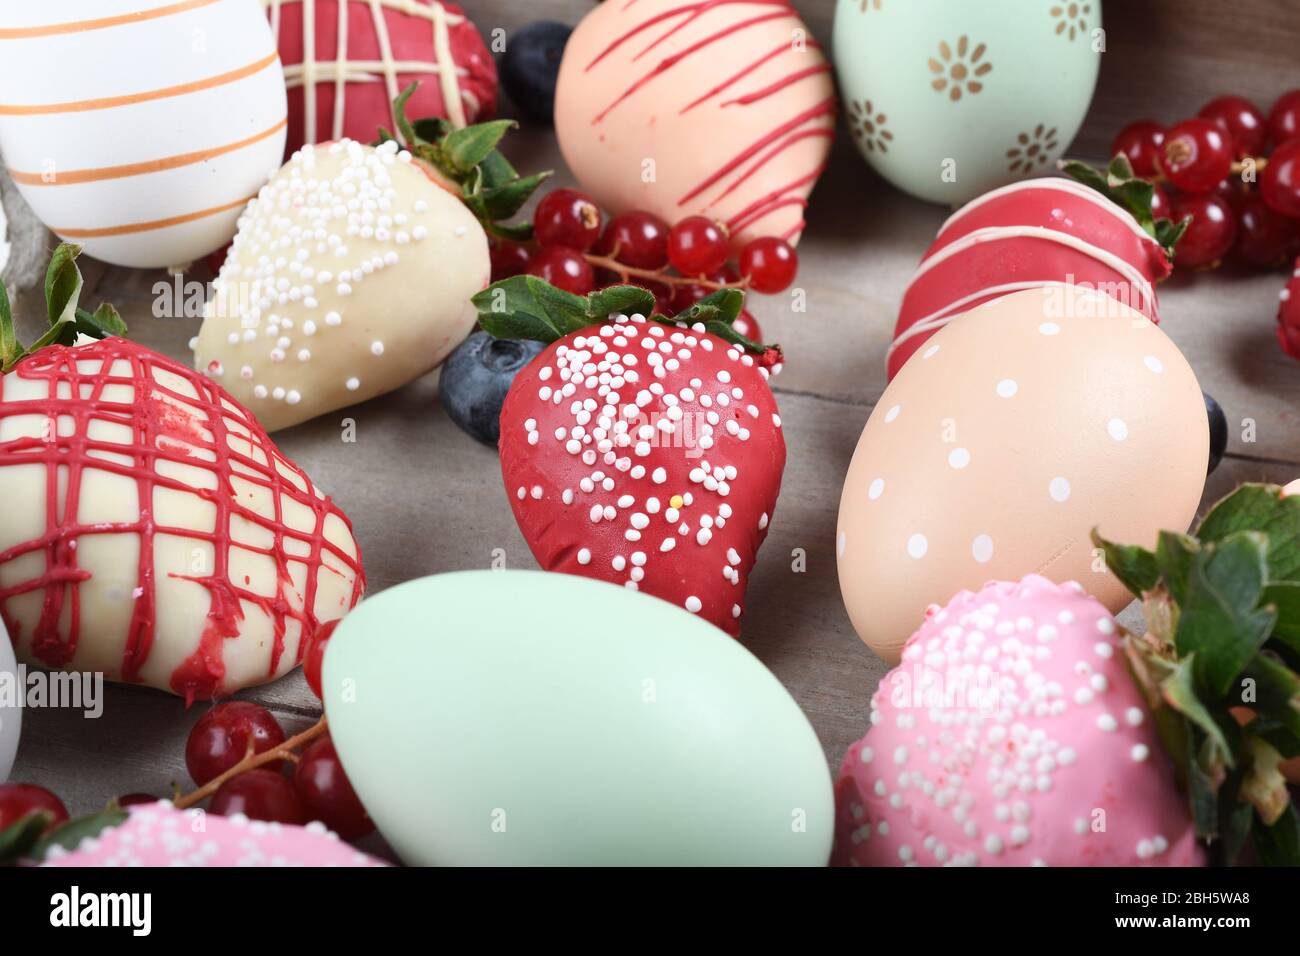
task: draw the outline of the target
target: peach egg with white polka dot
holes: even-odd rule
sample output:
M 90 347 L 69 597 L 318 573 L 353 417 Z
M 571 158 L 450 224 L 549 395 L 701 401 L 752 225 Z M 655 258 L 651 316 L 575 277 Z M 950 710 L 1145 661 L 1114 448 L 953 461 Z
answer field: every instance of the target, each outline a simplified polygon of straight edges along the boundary
M 859 439 L 842 492 L 836 542 L 841 592 L 857 632 L 884 660 L 896 663 L 903 643 L 930 604 L 942 604 L 960 590 L 1036 572 L 1058 582 L 1076 579 L 1114 613 L 1128 603 L 1131 595 L 1106 569 L 1089 536 L 1094 527 L 1113 540 L 1154 547 L 1159 529 L 1186 530 L 1202 495 L 1208 446 L 1208 421 L 1196 377 L 1174 343 L 1144 315 L 1093 289 L 1066 287 L 1018 292 L 986 303 L 950 322 L 910 359 L 884 392 Z

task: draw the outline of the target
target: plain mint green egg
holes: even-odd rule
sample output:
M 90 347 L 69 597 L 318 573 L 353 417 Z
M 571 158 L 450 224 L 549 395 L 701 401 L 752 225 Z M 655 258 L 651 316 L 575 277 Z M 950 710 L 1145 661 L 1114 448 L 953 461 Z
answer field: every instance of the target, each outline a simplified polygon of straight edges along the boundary
M 1093 94 L 1105 40 L 1101 25 L 1101 0 L 838 0 L 834 19 L 833 53 L 848 125 L 866 161 L 893 184 L 919 198 L 956 205 L 1010 181 L 1051 173 L 1081 126 Z
M 834 806 L 827 760 L 808 720 L 778 680 L 736 640 L 681 608 L 618 586 L 565 574 L 505 570 L 457 572 L 409 581 L 365 600 L 341 622 L 328 645 L 322 683 L 331 733 L 349 778 L 382 834 L 406 863 L 429 865 L 825 865 L 831 848 Z

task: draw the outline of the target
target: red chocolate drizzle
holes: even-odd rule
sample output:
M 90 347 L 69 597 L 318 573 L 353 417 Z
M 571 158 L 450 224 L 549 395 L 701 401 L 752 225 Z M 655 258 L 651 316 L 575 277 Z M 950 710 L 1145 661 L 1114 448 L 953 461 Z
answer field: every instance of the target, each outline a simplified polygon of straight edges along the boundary
M 340 573 L 321 562 L 326 551 L 353 574 L 352 595 L 343 613 L 360 600 L 365 582 L 359 555 L 355 559 L 324 538 L 325 519 L 334 514 L 350 530 L 348 519 L 328 497 L 318 497 L 307 475 L 283 457 L 253 416 L 213 382 L 166 357 L 120 338 L 72 348 L 52 345 L 21 361 L 11 374 L 28 381 L 46 381 L 46 398 L 5 400 L 5 379 L 0 377 L 0 417 L 39 414 L 53 423 L 72 420 L 73 434 L 18 438 L 0 443 L 0 467 L 37 464 L 45 466 L 45 534 L 0 553 L 0 566 L 29 553 L 44 552 L 46 569 L 40 576 L 0 589 L 0 612 L 16 643 L 19 629 L 4 607 L 12 596 L 43 590 L 45 602 L 31 641 L 32 653 L 48 667 L 66 667 L 74 657 L 81 632 L 80 584 L 92 575 L 76 563 L 77 542 L 85 534 L 136 534 L 140 543 L 134 604 L 122 661 L 121 679 L 136 682 L 157 638 L 154 542 L 159 533 L 206 541 L 213 546 L 215 566 L 210 576 L 171 575 L 204 586 L 211 595 L 206 624 L 197 649 L 173 671 L 169 685 L 188 702 L 220 693 L 226 672 L 221 657 L 223 640 L 238 637 L 244 602 L 257 606 L 272 619 L 275 638 L 267 678 L 278 670 L 289 620 L 299 624 L 298 662 L 320 621 L 313 614 L 319 573 Z M 138 487 L 138 521 L 82 524 L 76 518 L 86 468 L 130 477 Z M 159 524 L 154 518 L 154 489 L 172 489 L 210 502 L 216 511 L 215 532 Z M 233 546 L 273 559 L 278 581 L 274 598 L 257 594 L 231 581 L 228 554 Z M 217 477 L 217 489 L 198 488 L 157 471 L 159 461 L 206 469 Z M 237 477 L 268 493 L 275 507 L 270 519 L 240 503 L 232 478 Z M 234 519 L 244 519 L 271 535 L 269 547 L 232 542 L 230 528 Z M 92 420 L 129 427 L 135 435 L 130 445 L 88 436 Z M 284 523 L 284 498 L 310 509 L 314 517 L 312 531 L 293 530 Z M 306 578 L 301 610 L 289 602 L 291 561 L 305 566 Z M 198 399 L 173 391 L 154 377 L 155 370 L 172 373 L 194 386 Z M 132 400 L 114 401 L 103 398 L 107 386 L 129 386 Z M 228 435 L 263 452 L 265 463 L 230 446 Z M 112 373 L 118 361 L 130 363 L 129 375 Z M 69 618 L 66 641 L 59 630 L 66 605 Z M 285 546 L 290 539 L 307 553 L 290 555 Z M 59 494 L 59 473 L 66 475 L 66 494 Z M 248 430 L 247 438 L 229 426 L 233 422 Z M 297 477 L 307 491 L 300 490 L 284 473 Z M 128 465 L 112 456 L 132 458 Z
M 777 19 L 798 16 L 787 0 L 702 0 L 659 13 L 634 26 L 616 38 L 584 68 L 587 72 L 630 41 L 656 25 L 676 20 L 670 27 L 631 57 L 633 63 L 716 7 L 737 3 L 753 6 L 772 6 L 780 9 L 736 22 L 704 37 L 662 60 L 635 80 L 591 120 L 593 125 L 601 123 L 608 114 L 657 78 L 688 57 L 751 26 Z M 676 203 L 682 207 L 742 168 L 752 157 L 759 157 L 710 202 L 715 204 L 766 166 L 773 158 L 796 143 L 810 137 L 834 138 L 833 126 L 822 125 L 823 117 L 835 115 L 836 103 L 834 96 L 779 124 L 717 169 Z M 726 224 L 733 230 L 754 223 L 777 210 L 792 205 L 807 206 L 805 198 L 790 194 L 820 175 L 820 169 L 757 201 Z M 830 72 L 830 64 L 797 69 L 764 87 L 721 102 L 720 108 L 753 105 L 803 80 Z M 684 114 L 719 95 L 784 52 L 795 52 L 794 44 L 787 42 L 761 55 L 727 79 L 681 108 L 678 115 Z M 787 239 L 799 233 L 803 227 L 802 219 L 782 235 Z M 806 46 L 818 50 L 821 46 L 809 38 Z M 629 0 L 623 9 L 631 8 L 636 0 Z

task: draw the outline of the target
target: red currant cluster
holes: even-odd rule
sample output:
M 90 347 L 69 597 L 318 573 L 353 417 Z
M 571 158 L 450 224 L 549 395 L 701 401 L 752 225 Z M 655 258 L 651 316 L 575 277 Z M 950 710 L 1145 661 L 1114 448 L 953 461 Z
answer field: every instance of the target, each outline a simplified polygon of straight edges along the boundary
M 1215 266 L 1229 254 L 1251 268 L 1273 268 L 1289 262 L 1300 249 L 1300 89 L 1283 93 L 1267 116 L 1245 97 L 1230 95 L 1221 96 L 1204 105 L 1196 116 L 1166 128 L 1151 120 L 1136 121 L 1123 129 L 1113 142 L 1112 155 L 1125 154 L 1137 175 L 1156 183 L 1153 215 L 1179 221 L 1191 215 L 1191 224 L 1177 245 L 1175 265 L 1192 268 Z
M 594 200 L 576 189 L 562 188 L 548 193 L 538 204 L 534 218 L 534 243 L 528 244 L 495 240 L 492 250 L 492 277 L 494 281 L 523 273 L 534 275 L 579 296 L 617 283 L 642 286 L 654 294 L 658 312 L 674 315 L 719 288 L 735 286 L 766 294 L 780 293 L 793 283 L 798 267 L 797 253 L 788 243 L 777 237 L 757 237 L 742 248 L 735 264 L 730 264 L 731 247 L 726 227 L 704 216 L 690 216 L 671 226 L 650 212 L 630 211 L 605 220 Z M 756 325 L 747 311 L 736 321 L 737 332 L 756 339 Z
M 198 790 L 172 801 L 181 810 L 209 799 L 208 812 L 224 816 L 240 813 L 250 819 L 295 824 L 319 821 L 342 838 L 352 841 L 369 833 L 375 828 L 349 781 L 328 732 L 324 719 L 291 739 L 268 709 L 250 701 L 228 701 L 216 705 L 192 727 L 185 749 L 186 766 Z M 67 821 L 68 811 L 57 795 L 42 787 L 25 784 L 0 784 L 0 831 L 34 813 L 45 813 L 49 819 L 47 831 Z M 329 623 L 318 630 L 304 658 L 304 673 L 313 691 L 320 697 L 320 666 L 333 626 Z M 130 793 L 116 799 L 119 807 L 156 802 L 159 798 L 150 794 Z

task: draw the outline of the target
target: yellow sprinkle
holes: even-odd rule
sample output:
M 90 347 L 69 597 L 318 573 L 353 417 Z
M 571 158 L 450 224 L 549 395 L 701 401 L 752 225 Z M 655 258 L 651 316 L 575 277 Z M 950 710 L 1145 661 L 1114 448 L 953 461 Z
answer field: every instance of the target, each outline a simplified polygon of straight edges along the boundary
M 670 507 L 680 510 L 684 503 L 683 497 L 680 495 L 674 495 L 669 502 Z

